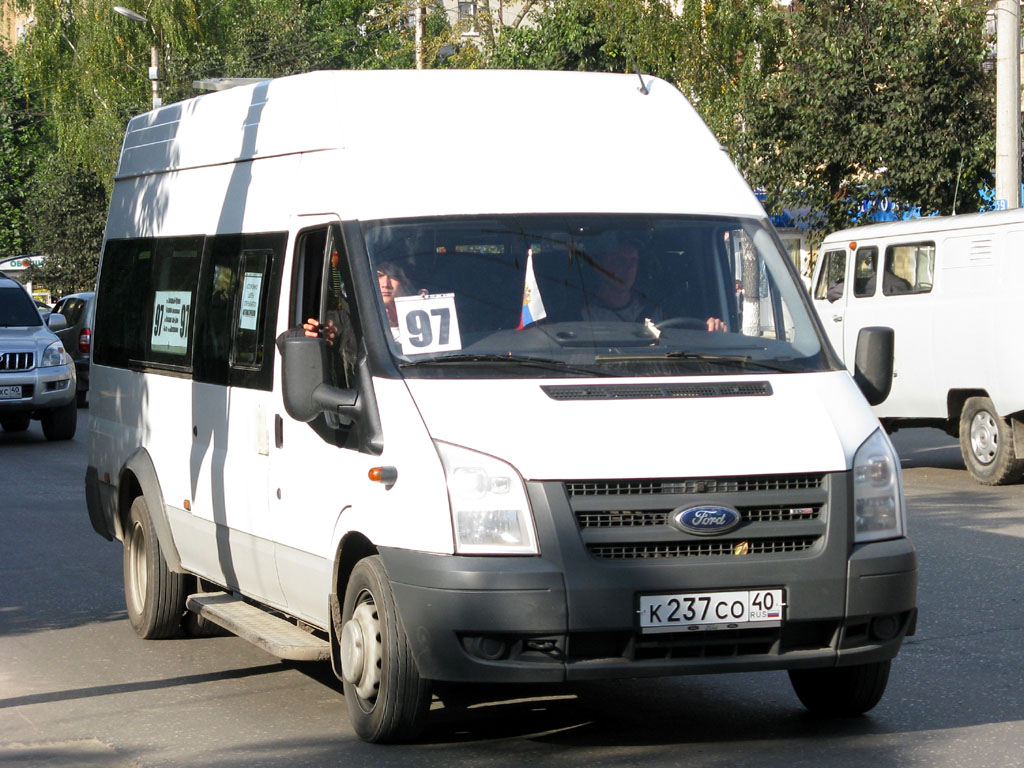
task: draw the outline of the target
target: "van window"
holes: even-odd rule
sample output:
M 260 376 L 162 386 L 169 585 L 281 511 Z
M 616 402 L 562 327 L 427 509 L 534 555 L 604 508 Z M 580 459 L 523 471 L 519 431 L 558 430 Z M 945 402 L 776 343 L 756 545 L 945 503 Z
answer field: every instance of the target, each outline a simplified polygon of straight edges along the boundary
M 287 237 L 285 233 L 250 235 L 221 235 L 207 239 L 200 292 L 196 350 L 194 357 L 194 376 L 197 381 L 269 390 L 272 386 L 273 355 L 265 355 L 276 316 L 281 262 Z
M 860 297 L 874 296 L 878 263 L 878 248 L 873 246 L 859 248 L 856 253 L 854 277 L 854 297 Z
M 378 283 L 379 315 L 398 365 L 409 376 L 505 376 L 513 366 L 517 376 L 586 375 L 673 375 L 742 370 L 807 370 L 822 366 L 820 341 L 785 253 L 760 222 L 723 217 L 648 216 L 582 214 L 446 217 L 361 223 L 361 229 Z
M 149 327 L 144 346 L 144 362 L 187 368 L 191 366 L 192 337 L 201 257 L 202 238 L 174 238 L 158 241 L 154 252 L 151 288 L 147 295 Z
M 146 298 L 149 293 L 152 275 L 154 240 L 150 239 L 108 240 L 104 252 L 98 290 L 95 326 L 94 362 L 103 365 L 126 367 L 144 357 L 145 334 L 149 324 L 149 318 L 143 316 L 146 312 Z
M 815 300 L 826 300 L 833 302 L 842 297 L 844 291 L 846 267 L 846 250 L 831 250 L 825 252 L 822 256 L 823 261 L 814 295 Z
M 887 247 L 885 258 L 885 273 L 883 277 L 883 295 L 897 295 L 927 293 L 931 291 L 934 278 L 935 244 L 931 242 L 895 245 Z

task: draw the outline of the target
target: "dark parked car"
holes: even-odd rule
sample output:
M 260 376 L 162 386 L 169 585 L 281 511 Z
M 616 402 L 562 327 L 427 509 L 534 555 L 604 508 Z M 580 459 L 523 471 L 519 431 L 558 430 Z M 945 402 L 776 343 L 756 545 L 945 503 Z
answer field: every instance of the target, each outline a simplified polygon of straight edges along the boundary
M 85 406 L 89 387 L 89 362 L 92 339 L 92 331 L 95 301 L 93 291 L 64 296 L 54 305 L 53 312 L 64 316 L 67 322 L 67 327 L 56 332 L 74 361 L 77 374 L 77 398 L 79 406 Z
M 76 381 L 75 366 L 63 343 L 54 333 L 66 327 L 65 317 L 53 312 L 44 323 L 31 298 L 19 282 L 0 272 L 0 426 L 6 433 L 26 430 L 33 418 L 41 421 L 44 434 L 48 440 L 67 440 L 74 436 L 77 424 Z

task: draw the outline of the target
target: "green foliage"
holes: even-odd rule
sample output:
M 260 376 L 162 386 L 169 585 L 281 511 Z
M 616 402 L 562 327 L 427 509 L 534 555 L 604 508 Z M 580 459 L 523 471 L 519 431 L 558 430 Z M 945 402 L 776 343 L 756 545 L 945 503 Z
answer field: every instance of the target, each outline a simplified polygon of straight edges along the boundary
M 991 185 L 994 153 L 993 77 L 982 71 L 984 7 L 953 0 L 806 0 L 802 11 L 792 15 L 791 37 L 767 83 L 763 100 L 746 103 L 747 128 L 742 157 L 748 178 L 768 191 L 768 206 L 776 210 L 785 204 L 807 206 L 826 215 L 819 227 L 822 232 L 847 226 L 854 221 L 862 201 L 882 196 L 922 208 L 922 213 L 951 213 L 955 199 L 958 212 L 980 209 L 979 187 Z
M 58 296 L 92 287 L 95 281 L 107 210 L 107 196 L 103 185 L 95 175 L 79 167 L 66 167 L 54 156 L 37 171 L 26 194 L 25 212 L 32 225 L 32 252 L 44 255 L 46 259 L 42 266 L 30 268 L 28 277 L 43 284 Z
M 39 133 L 40 119 L 30 111 L 28 98 L 20 84 L 12 62 L 4 48 L 0 45 L 0 259 L 26 254 L 27 226 L 23 206 L 25 184 L 32 170 Z

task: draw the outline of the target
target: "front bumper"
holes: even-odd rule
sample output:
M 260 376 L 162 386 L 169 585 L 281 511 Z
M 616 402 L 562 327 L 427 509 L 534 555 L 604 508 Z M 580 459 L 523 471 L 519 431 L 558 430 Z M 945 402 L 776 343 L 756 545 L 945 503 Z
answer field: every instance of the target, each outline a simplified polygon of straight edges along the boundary
M 76 372 L 73 364 L 69 363 L 65 365 L 42 368 L 33 368 L 26 371 L 3 372 L 0 376 L 0 386 L 16 385 L 21 387 L 23 397 L 10 399 L 0 399 L 0 414 L 7 413 L 39 412 L 64 406 L 74 399 L 76 392 Z
M 847 477 L 842 473 L 827 477 L 819 540 L 805 551 L 713 557 L 700 556 L 611 559 L 593 554 L 618 533 L 639 541 L 653 532 L 581 531 L 576 522 L 581 503 L 570 500 L 557 483 L 529 484 L 543 557 L 472 557 L 446 556 L 384 548 L 380 551 L 420 673 L 428 679 L 465 682 L 541 682 L 849 665 L 892 659 L 916 623 L 917 554 L 910 540 L 902 539 L 852 546 L 847 537 Z M 645 635 L 638 630 L 637 606 L 640 594 L 769 587 L 783 587 L 788 605 L 782 626 Z M 751 542 L 760 527 L 747 528 Z M 685 542 L 686 534 L 670 533 Z

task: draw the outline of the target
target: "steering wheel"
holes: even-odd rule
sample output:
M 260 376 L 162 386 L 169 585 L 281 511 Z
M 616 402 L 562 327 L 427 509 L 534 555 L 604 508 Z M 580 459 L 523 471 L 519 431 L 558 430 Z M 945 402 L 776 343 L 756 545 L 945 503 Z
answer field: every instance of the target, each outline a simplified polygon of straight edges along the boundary
M 655 327 L 660 330 L 667 328 L 678 328 L 707 331 L 707 321 L 697 318 L 682 316 L 677 316 L 666 319 L 655 324 Z

